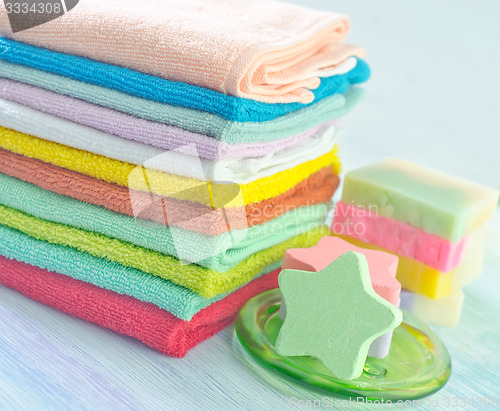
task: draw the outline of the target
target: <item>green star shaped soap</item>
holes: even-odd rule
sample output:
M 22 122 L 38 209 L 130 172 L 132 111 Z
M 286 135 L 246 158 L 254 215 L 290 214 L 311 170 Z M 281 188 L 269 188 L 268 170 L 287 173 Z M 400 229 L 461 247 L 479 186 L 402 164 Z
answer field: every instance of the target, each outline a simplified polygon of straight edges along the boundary
M 373 340 L 397 327 L 402 322 L 402 314 L 400 310 L 375 293 L 372 286 L 367 262 L 365 256 L 356 252 L 347 252 L 339 257 L 321 271 L 315 272 L 286 269 L 281 272 L 278 279 L 287 314 L 279 333 L 275 348 L 281 356 L 315 356 L 338 378 L 346 380 L 355 379 L 361 375 L 370 344 Z

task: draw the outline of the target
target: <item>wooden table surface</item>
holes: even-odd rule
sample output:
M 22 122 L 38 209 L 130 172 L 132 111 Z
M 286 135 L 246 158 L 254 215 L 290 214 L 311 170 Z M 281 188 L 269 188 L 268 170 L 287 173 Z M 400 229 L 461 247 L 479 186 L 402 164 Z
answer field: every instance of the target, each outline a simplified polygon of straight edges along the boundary
M 495 187 L 500 187 L 500 122 L 498 116 L 500 49 L 499 4 L 496 0 L 470 1 L 423 0 L 416 2 L 389 0 L 370 1 L 366 0 L 304 0 L 295 2 L 320 8 L 343 11 L 351 15 L 352 27 L 351 42 L 364 45 L 369 52 L 367 58 L 373 69 L 373 78 L 367 86 L 371 96 L 345 121 L 350 136 L 342 141 L 344 170 L 388 155 L 399 156 Z M 192 351 L 182 360 L 166 357 L 133 340 L 43 306 L 11 290 L 0 287 L 0 410 L 36 409 L 79 410 L 152 409 L 156 410 L 287 409 L 294 406 L 292 396 L 316 400 L 312 394 L 300 393 L 285 385 L 282 392 L 255 375 L 233 347 L 233 327 L 228 328 Z M 451 353 L 453 364 L 453 374 L 447 386 L 437 394 L 423 401 L 418 408 L 429 409 L 443 408 L 456 397 L 477 398 L 500 396 L 500 212 L 496 213 L 488 234 L 486 258 L 482 277 L 465 288 L 466 299 L 460 325 L 455 328 L 435 328 Z

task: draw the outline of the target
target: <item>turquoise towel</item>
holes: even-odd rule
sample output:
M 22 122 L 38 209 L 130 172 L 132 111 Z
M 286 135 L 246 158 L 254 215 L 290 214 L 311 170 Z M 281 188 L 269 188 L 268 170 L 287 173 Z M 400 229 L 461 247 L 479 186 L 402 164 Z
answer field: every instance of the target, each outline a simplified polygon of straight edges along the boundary
M 242 122 L 252 121 L 259 122 L 270 120 L 307 106 L 300 103 L 276 104 L 263 103 L 257 101 L 229 96 L 219 92 L 184 83 L 171 81 L 149 75 L 125 68 L 111 65 L 76 56 L 56 52 L 21 43 L 4 38 L 0 38 L 0 58 L 17 64 L 21 64 L 69 77 L 75 79 L 110 88 L 147 99 L 169 104 L 210 112 L 231 120 Z M 314 91 L 315 99 L 313 104 L 329 96 L 346 91 L 350 84 L 356 84 L 366 81 L 371 74 L 367 64 L 359 58 L 356 67 L 346 74 L 323 78 L 319 87 Z
M 188 321 L 200 310 L 225 297 L 228 293 L 221 294 L 209 299 L 200 296 L 192 291 L 156 276 L 150 275 L 136 269 L 128 267 L 78 251 L 74 249 L 37 240 L 16 230 L 0 225 L 0 255 L 38 267 L 62 274 L 121 294 L 125 294 L 146 302 L 150 302 L 170 312 L 178 318 Z M 267 273 L 279 268 L 281 261 L 267 267 L 259 275 Z
M 0 173 L 0 204 L 23 212 L 41 219 L 71 226 L 121 240 L 168 255 L 174 256 L 188 263 L 194 263 L 220 272 L 224 272 L 234 267 L 254 253 L 281 243 L 291 238 L 321 226 L 328 211 L 328 204 L 322 204 L 296 208 L 264 224 L 241 230 L 234 230 L 214 237 L 176 227 L 169 227 L 149 221 L 139 220 L 87 203 L 46 190 L 27 182 Z

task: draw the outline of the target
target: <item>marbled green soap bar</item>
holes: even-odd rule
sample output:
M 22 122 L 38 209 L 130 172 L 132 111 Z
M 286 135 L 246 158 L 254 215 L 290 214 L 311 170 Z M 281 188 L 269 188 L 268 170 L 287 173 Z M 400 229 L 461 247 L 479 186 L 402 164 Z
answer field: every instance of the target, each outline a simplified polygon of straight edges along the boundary
M 406 223 L 455 243 L 491 218 L 497 206 L 499 191 L 417 165 L 401 159 L 387 159 L 382 161 L 351 171 L 345 177 L 342 199 L 343 202 L 366 208 L 382 216 Z

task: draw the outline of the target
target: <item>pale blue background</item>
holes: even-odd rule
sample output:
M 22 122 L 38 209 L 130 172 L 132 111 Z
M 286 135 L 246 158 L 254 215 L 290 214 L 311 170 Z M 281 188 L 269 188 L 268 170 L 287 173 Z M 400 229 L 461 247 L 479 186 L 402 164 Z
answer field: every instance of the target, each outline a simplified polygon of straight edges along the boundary
M 360 1 L 302 0 L 295 3 L 328 10 L 339 10 L 351 16 L 351 31 L 347 41 L 365 46 L 367 53 L 366 58 L 374 72 L 367 88 L 370 92 L 369 100 L 348 117 L 345 123 L 349 126 L 350 140 L 345 142 L 343 153 L 346 166 L 356 166 L 383 156 L 399 156 L 495 187 L 500 187 L 500 27 L 498 20 L 500 13 L 500 2 L 493 0 L 472 1 L 468 0 L 428 0 L 420 1 L 394 0 Z
M 403 157 L 496 187 L 500 186 L 500 125 L 498 97 L 500 93 L 498 73 L 500 65 L 500 3 L 495 0 L 472 1 L 468 0 L 354 0 L 336 1 L 304 0 L 296 3 L 350 13 L 352 24 L 351 42 L 364 45 L 368 50 L 367 59 L 373 68 L 373 77 L 368 86 L 371 97 L 345 121 L 350 130 L 349 137 L 342 142 L 345 169 L 390 155 Z M 289 409 L 291 393 L 283 394 L 255 377 L 233 352 L 232 327 L 199 346 L 182 360 L 168 358 L 130 339 L 47 308 L 0 286 L 0 409 L 150 409 L 161 410 Z M 454 371 L 448 386 L 431 399 L 443 405 L 447 397 L 499 395 L 500 343 L 499 309 L 500 281 L 500 216 L 498 212 L 489 232 L 485 266 L 482 278 L 466 288 L 466 302 L 460 326 L 454 329 L 437 329 L 453 357 Z

